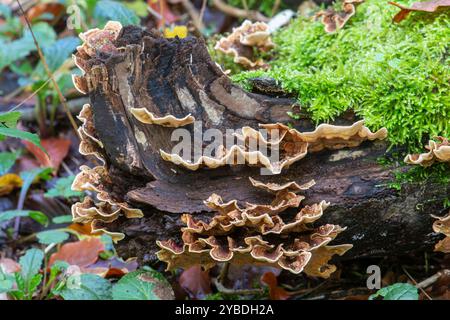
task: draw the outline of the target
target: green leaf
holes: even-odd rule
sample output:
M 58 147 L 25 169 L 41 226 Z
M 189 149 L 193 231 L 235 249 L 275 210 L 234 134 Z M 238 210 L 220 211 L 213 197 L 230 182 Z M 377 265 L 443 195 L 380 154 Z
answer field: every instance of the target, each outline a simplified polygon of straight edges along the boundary
M 0 155 L 0 176 L 1 176 L 9 172 L 9 171 L 13 166 L 20 153 L 18 152 L 1 152 Z
M 0 136 L 7 136 L 24 140 L 28 141 L 34 144 L 40 148 L 40 149 L 46 153 L 47 153 L 45 149 L 41 145 L 39 137 L 35 134 L 33 134 L 29 132 L 18 130 L 20 129 L 10 128 L 0 127 Z
M 381 296 L 385 300 L 418 300 L 419 296 L 418 293 L 418 289 L 414 286 L 408 283 L 398 283 L 382 288 L 374 294 L 369 297 L 369 300 L 373 300 Z
M 0 113 L 0 121 L 1 127 L 5 127 L 10 128 L 16 127 L 17 122 L 19 119 L 21 115 L 22 114 L 18 111 L 12 111 L 10 112 Z
M 6 280 L 0 280 L 0 293 L 6 293 L 12 290 L 15 282 L 13 280 L 9 279 L 4 279 Z
M 59 178 L 56 182 L 55 186 L 47 192 L 45 193 L 45 197 L 53 198 L 54 197 L 62 197 L 64 198 L 79 197 L 83 196 L 83 192 L 75 191 L 74 192 L 71 188 L 72 184 L 75 178 L 76 177 L 72 175 L 67 177 Z
M 145 271 L 144 269 L 139 271 L 131 272 L 121 278 L 113 288 L 112 292 L 113 300 L 166 300 L 173 299 L 173 291 L 170 285 L 164 277 L 159 273 L 153 270 Z
M 65 300 L 111 300 L 111 290 L 112 286 L 109 281 L 97 275 L 93 274 L 82 274 L 80 275 L 76 275 L 70 276 L 67 280 L 66 285 L 59 293 L 61 297 Z
M 57 230 L 47 230 L 49 231 L 44 231 L 37 233 L 37 236 L 39 243 L 48 245 L 54 243 L 58 244 L 63 242 L 69 238 L 69 234 L 65 232 Z
M 94 17 L 104 23 L 105 23 L 109 20 L 119 21 L 123 26 L 130 25 L 138 25 L 140 21 L 139 17 L 132 11 L 119 2 L 108 0 L 101 0 L 98 1 L 94 11 Z
M 54 224 L 59 224 L 72 223 L 72 219 L 73 219 L 72 215 L 65 215 L 61 216 L 58 216 L 53 218 L 52 221 Z
M 1 213 L 0 214 L 0 222 L 2 222 L 10 220 L 17 217 L 29 217 L 36 221 L 42 225 L 47 225 L 48 223 L 48 217 L 43 213 L 39 211 L 25 210 L 9 210 Z
M 0 3 L 0 15 L 4 17 L 4 18 L 8 20 L 9 19 L 12 17 L 12 11 L 10 7 L 2 3 Z
M 32 248 L 26 251 L 25 255 L 18 260 L 21 267 L 20 275 L 21 274 L 25 283 L 25 288 L 30 288 L 30 284 L 34 284 L 36 280 L 32 278 L 39 273 L 44 257 L 44 252 L 41 250 Z
M 54 29 L 48 24 L 44 22 L 38 22 L 40 23 L 33 24 L 32 27 L 33 32 L 41 48 L 49 46 L 55 42 L 57 38 L 57 35 Z M 22 41 L 30 46 L 30 50 L 35 51 L 36 49 L 30 30 L 27 28 L 24 33 Z
M 40 148 L 46 153 L 45 149 L 41 146 L 39 137 L 37 135 L 27 132 L 19 130 L 15 128 L 20 117 L 21 113 L 17 111 L 12 112 L 0 113 L 0 138 L 3 136 L 8 136 L 24 140 L 29 141 L 34 144 Z M 1 51 L 0 53 L 0 61 L 1 59 Z

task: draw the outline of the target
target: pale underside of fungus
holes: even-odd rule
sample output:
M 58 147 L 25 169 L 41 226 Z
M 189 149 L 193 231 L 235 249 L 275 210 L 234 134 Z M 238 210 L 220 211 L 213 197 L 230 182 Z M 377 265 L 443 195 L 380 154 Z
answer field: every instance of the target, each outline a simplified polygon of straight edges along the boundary
M 409 154 L 405 157 L 404 161 L 408 164 L 419 165 L 426 167 L 431 165 L 436 162 L 450 162 L 450 143 L 448 139 L 443 137 L 435 137 L 439 142 L 434 141 L 430 139 L 428 146 L 424 147 L 428 150 L 428 152 L 419 154 Z
M 273 48 L 274 46 L 270 36 L 269 26 L 263 22 L 257 22 L 253 23 L 246 19 L 239 28 L 234 28 L 232 33 L 226 37 L 222 37 L 215 45 L 215 50 L 217 50 L 233 57 L 235 63 L 240 64 L 247 68 L 252 69 L 260 68 L 266 66 L 264 62 L 260 59 L 255 59 L 254 54 L 254 49 L 262 52 L 266 52 Z
M 328 245 L 337 235 L 346 229 L 336 225 L 328 224 L 313 228 L 312 224 L 320 218 L 329 204 L 325 201 L 310 205 L 303 206 L 292 218 L 288 219 L 286 211 L 290 208 L 298 208 L 304 197 L 296 193 L 309 189 L 314 185 L 314 180 L 302 185 L 292 182 L 281 185 L 274 183 L 265 184 L 254 179 L 250 179 L 253 186 L 275 194 L 275 198 L 271 204 L 265 205 L 246 203 L 244 207 L 240 207 L 235 199 L 224 203 L 219 195 L 214 194 L 205 201 L 205 205 L 213 209 L 217 212 L 209 221 L 203 221 L 188 214 L 182 215 L 182 220 L 186 225 L 182 230 L 182 243 L 178 244 L 172 240 L 156 242 L 161 249 L 157 254 L 159 259 L 167 263 L 167 269 L 186 268 L 199 264 L 206 268 L 210 268 L 218 263 L 225 262 L 236 264 L 243 264 L 266 265 L 282 268 L 296 274 L 303 272 L 310 276 L 328 278 L 337 268 L 328 262 L 334 254 L 342 255 L 353 246 L 348 244 L 333 246 Z
M 342 4 L 342 11 L 337 12 L 332 8 L 327 9 L 319 12 L 315 14 L 315 18 L 318 19 L 320 18 L 322 23 L 325 27 L 325 31 L 328 33 L 332 33 L 339 30 L 343 28 L 344 26 L 353 15 L 355 15 L 357 5 L 358 5 L 364 2 L 364 0 L 344 0 Z

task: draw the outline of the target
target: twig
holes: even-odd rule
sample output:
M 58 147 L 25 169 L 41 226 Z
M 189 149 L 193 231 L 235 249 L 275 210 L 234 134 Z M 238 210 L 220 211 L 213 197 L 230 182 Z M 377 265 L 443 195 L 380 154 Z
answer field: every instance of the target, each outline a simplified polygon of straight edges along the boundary
M 191 18 L 195 27 L 201 32 L 205 28 L 203 23 L 202 21 L 202 17 L 198 12 L 194 5 L 188 0 L 181 1 L 184 8 L 187 12 Z
M 74 130 L 77 136 L 80 138 L 77 125 L 67 105 L 66 100 L 61 91 L 48 65 L 41 49 L 33 31 L 31 25 L 21 4 L 19 0 L 16 0 L 20 10 L 23 16 L 30 31 L 41 61 L 48 76 L 51 80 L 61 102 L 64 108 Z
M 265 290 L 261 289 L 234 289 L 226 288 L 217 278 L 213 278 L 212 280 L 218 291 L 223 294 L 227 294 L 232 295 L 230 294 L 243 295 L 250 295 L 263 294 Z
M 249 10 L 245 10 L 234 7 L 227 4 L 221 0 L 213 0 L 212 2 L 215 7 L 226 14 L 237 18 L 247 18 L 247 19 L 260 21 L 267 22 L 269 21 L 269 18 L 263 15 L 257 11 Z
M 446 276 L 450 276 L 450 269 L 445 269 L 438 272 L 432 276 L 422 281 L 415 286 L 420 289 L 424 289 L 430 286 L 436 282 L 439 278 L 445 275 Z
M 202 24 L 203 24 L 203 19 L 206 7 L 207 1 L 208 0 L 204 0 L 202 1 L 202 5 L 201 7 L 199 19 Z
M 281 2 L 281 0 L 275 0 L 274 4 L 272 8 L 271 14 L 273 17 L 278 10 L 280 6 Z
M 49 78 L 37 89 L 31 94 L 23 100 L 17 105 L 10 109 L 9 112 L 16 110 L 22 106 L 23 105 L 30 99 L 33 97 L 49 83 L 49 82 L 53 79 Z M 9 94 L 4 100 L 7 102 L 10 100 Z M 24 89 L 22 88 L 18 88 L 22 90 Z
M 425 291 L 423 288 L 424 287 L 419 287 L 417 282 L 409 273 L 403 265 L 402 268 L 402 269 L 405 273 L 419 290 L 421 290 L 426 297 L 430 300 L 433 300 Z

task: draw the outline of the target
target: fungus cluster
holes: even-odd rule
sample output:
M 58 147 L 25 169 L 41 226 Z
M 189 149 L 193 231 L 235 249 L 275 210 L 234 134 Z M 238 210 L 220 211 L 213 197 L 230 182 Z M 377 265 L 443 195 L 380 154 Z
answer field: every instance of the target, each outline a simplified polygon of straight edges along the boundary
M 450 162 L 450 143 L 448 139 L 443 137 L 436 137 L 437 141 L 430 140 L 428 146 L 424 147 L 429 151 L 424 153 L 418 154 L 409 154 L 405 157 L 404 161 L 408 164 L 420 165 L 426 167 L 431 165 L 436 162 Z
M 339 149 L 347 147 L 355 147 L 359 145 L 364 141 L 369 140 L 385 139 L 387 135 L 387 131 L 384 127 L 373 134 L 365 125 L 362 119 L 350 126 L 338 126 L 326 124 L 321 124 L 312 132 L 300 132 L 285 125 L 280 123 L 272 124 L 260 124 L 261 128 L 267 130 L 267 138 L 263 136 L 261 132 L 250 127 L 242 127 L 242 134 L 237 137 L 243 143 L 234 145 L 228 150 L 223 146 L 215 157 L 203 156 L 199 157 L 195 162 L 184 159 L 179 154 L 170 154 L 162 150 L 160 151 L 163 159 L 190 170 L 197 170 L 202 167 L 215 168 L 227 165 L 234 165 L 242 163 L 242 161 L 249 165 L 255 165 L 264 167 L 274 174 L 279 174 L 283 168 L 287 168 L 292 164 L 306 156 L 308 152 L 316 152 L 326 149 Z M 258 150 L 254 150 L 256 146 L 261 146 L 263 145 L 272 150 L 276 149 L 279 153 L 279 159 L 274 162 L 265 154 Z
M 319 19 L 325 27 L 325 31 L 328 33 L 332 33 L 341 29 L 342 29 L 347 22 L 356 12 L 356 6 L 364 2 L 364 0 L 344 0 L 342 4 L 342 11 L 337 12 L 335 9 L 331 8 L 317 12 L 315 15 L 315 19 Z
M 306 190 L 314 185 L 314 180 L 302 185 L 292 182 L 281 185 L 273 183 L 263 183 L 254 179 L 250 179 L 253 186 L 274 194 L 274 201 L 267 205 L 247 203 L 242 207 L 234 200 L 224 202 L 220 196 L 213 194 L 203 203 L 217 213 L 209 220 L 198 219 L 188 214 L 182 215 L 182 220 L 186 225 L 182 230 L 182 242 L 177 244 L 174 240 L 160 241 L 156 242 L 161 249 L 157 254 L 159 259 L 167 263 L 167 269 L 184 268 L 200 264 L 205 268 L 210 268 L 220 262 L 230 262 L 234 264 L 243 264 L 266 265 L 282 268 L 296 274 L 303 272 L 309 276 L 314 276 L 326 278 L 337 269 L 328 262 L 334 254 L 342 255 L 353 246 L 348 244 L 333 246 L 328 245 L 337 235 L 346 229 L 336 225 L 328 224 L 316 227 L 311 225 L 320 218 L 329 204 L 325 201 L 311 205 L 305 205 L 291 218 L 286 210 L 290 208 L 298 208 L 305 197 L 297 193 Z
M 446 216 L 442 217 L 432 216 L 437 219 L 434 223 L 433 226 L 433 230 L 436 232 L 444 234 L 447 237 L 437 243 L 435 247 L 435 251 L 438 251 L 446 253 L 450 253 L 450 211 Z
M 130 208 L 128 204 L 118 199 L 112 195 L 112 182 L 109 176 L 106 162 L 106 158 L 103 144 L 96 135 L 93 119 L 93 111 L 91 105 L 85 103 L 78 117 L 82 124 L 78 130 L 80 138 L 79 152 L 83 155 L 89 156 L 93 156 L 102 164 L 91 168 L 85 165 L 81 166 L 80 171 L 75 178 L 71 190 L 86 192 L 86 191 L 95 194 L 95 201 L 91 196 L 86 196 L 83 201 L 75 204 L 71 207 L 73 221 L 79 223 L 90 224 L 92 233 L 105 233 L 110 235 L 115 242 L 124 238 L 124 234 L 116 232 L 111 232 L 106 229 L 104 225 L 112 222 L 123 215 L 128 218 L 139 218 L 143 216 L 142 210 L 138 209 Z M 79 34 L 84 43 L 77 48 L 77 54 L 73 56 L 76 65 L 82 70 L 83 76 L 73 76 L 73 81 L 76 88 L 83 93 L 88 93 L 88 83 L 84 76 L 89 70 L 86 60 L 90 57 L 102 52 L 115 52 L 113 43 L 122 28 L 119 22 L 108 22 L 103 30 L 97 29 L 90 30 L 85 33 Z
M 266 52 L 275 47 L 270 36 L 269 26 L 263 22 L 257 22 L 253 23 L 246 19 L 241 26 L 237 28 L 234 28 L 232 33 L 226 37 L 221 38 L 215 45 L 215 49 L 227 55 L 232 56 L 235 63 L 240 64 L 249 69 L 255 69 L 267 66 L 261 59 L 255 59 L 254 50 L 262 52 Z

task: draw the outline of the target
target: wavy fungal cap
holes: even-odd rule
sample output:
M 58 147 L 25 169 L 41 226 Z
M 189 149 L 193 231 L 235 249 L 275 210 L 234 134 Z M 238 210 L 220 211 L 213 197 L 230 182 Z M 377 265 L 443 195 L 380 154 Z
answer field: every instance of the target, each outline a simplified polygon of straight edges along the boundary
M 443 137 L 435 137 L 439 142 L 434 141 L 430 139 L 428 146 L 424 147 L 429 150 L 428 152 L 419 154 L 409 154 L 405 157 L 404 161 L 408 164 L 419 165 L 426 167 L 431 165 L 435 162 L 450 162 L 450 143 L 448 139 Z
M 246 203 L 243 207 L 239 206 L 236 200 L 224 202 L 219 195 L 213 194 L 205 201 L 205 205 L 218 212 L 210 219 L 205 221 L 186 214 L 182 216 L 182 221 L 186 226 L 181 228 L 182 236 L 182 242 L 178 243 L 173 240 L 157 241 L 158 246 L 162 249 L 157 253 L 159 259 L 167 263 L 167 269 L 186 268 L 199 264 L 206 268 L 210 268 L 221 262 L 229 262 L 235 264 L 242 264 L 265 265 L 282 268 L 296 274 L 304 272 L 308 275 L 326 278 L 337 269 L 328 262 L 334 254 L 342 255 L 353 246 L 349 244 L 334 246 L 327 245 L 340 233 L 346 229 L 339 226 L 330 224 L 314 227 L 310 224 L 320 219 L 329 204 L 325 201 L 316 204 L 303 206 L 292 219 L 282 218 L 279 214 L 290 208 L 298 208 L 304 197 L 295 193 L 311 188 L 314 184 L 314 180 L 301 185 L 294 182 L 284 184 L 266 183 L 251 179 L 252 185 L 265 191 L 275 194 L 275 198 L 271 204 L 267 205 Z
M 435 251 L 438 251 L 446 253 L 450 253 L 450 211 L 446 216 L 442 217 L 432 216 L 437 219 L 434 223 L 433 226 L 433 230 L 436 232 L 444 234 L 447 237 L 437 243 L 435 247 Z
M 193 171 L 206 167 L 212 169 L 227 165 L 232 166 L 245 163 L 247 165 L 263 167 L 269 170 L 274 174 L 279 174 L 284 169 L 306 156 L 308 152 L 316 152 L 326 149 L 338 149 L 358 146 L 363 142 L 367 140 L 381 140 L 387 138 L 387 131 L 384 127 L 373 134 L 365 125 L 363 119 L 350 126 L 338 126 L 326 124 L 321 124 L 312 132 L 300 132 L 285 125 L 280 123 L 272 124 L 260 124 L 260 127 L 267 130 L 268 140 L 259 131 L 249 127 L 242 127 L 242 134 L 236 137 L 245 143 L 234 145 L 228 150 L 223 146 L 219 153 L 215 157 L 201 156 L 194 162 L 183 158 L 177 154 L 171 154 L 164 151 L 160 150 L 161 157 L 165 160 Z M 280 157 L 279 161 L 274 162 L 260 151 L 253 151 L 250 146 L 258 146 L 265 145 L 269 148 L 275 148 L 279 151 Z M 274 133 L 277 133 L 276 139 Z
M 240 64 L 249 69 L 255 69 L 267 66 L 261 59 L 255 59 L 253 52 L 254 48 L 260 51 L 265 52 L 273 48 L 274 45 L 271 39 L 268 25 L 263 22 L 257 22 L 253 23 L 246 19 L 241 26 L 237 28 L 234 28 L 232 33 L 226 37 L 222 37 L 215 45 L 215 49 L 227 55 L 232 56 L 235 63 Z

